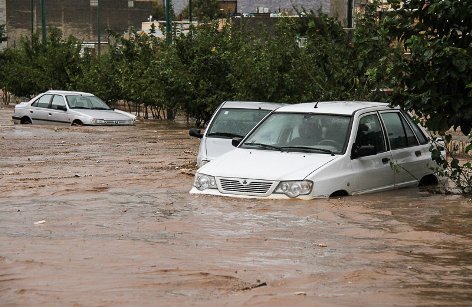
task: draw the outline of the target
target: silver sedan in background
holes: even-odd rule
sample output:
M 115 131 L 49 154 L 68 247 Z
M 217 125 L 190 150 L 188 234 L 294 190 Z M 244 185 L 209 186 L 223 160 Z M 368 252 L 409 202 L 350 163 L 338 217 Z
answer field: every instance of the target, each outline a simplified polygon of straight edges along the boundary
M 23 102 L 15 106 L 15 109 L 12 118 L 15 124 L 55 124 L 78 125 L 90 125 L 94 126 L 103 125 L 134 125 L 137 117 L 133 114 L 116 109 L 110 107 L 98 97 L 90 93 L 70 91 L 64 91 L 50 90 L 35 97 L 27 102 Z

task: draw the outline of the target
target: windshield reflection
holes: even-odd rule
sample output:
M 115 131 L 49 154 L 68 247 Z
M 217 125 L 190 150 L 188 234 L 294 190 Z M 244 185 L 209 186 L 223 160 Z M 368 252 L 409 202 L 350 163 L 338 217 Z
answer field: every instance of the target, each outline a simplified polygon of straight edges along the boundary
M 218 113 L 213 121 L 213 124 L 209 128 L 207 136 L 212 137 L 226 138 L 243 137 L 265 116 L 270 112 L 269 110 L 257 109 L 238 109 L 222 108 Z
M 110 110 L 111 108 L 104 102 L 99 98 L 95 96 L 73 95 L 67 95 L 66 98 L 70 108 L 73 109 L 82 109 L 105 110 Z
M 344 150 L 349 128 L 351 116 L 345 116 L 326 114 L 280 113 L 273 113 L 251 134 L 241 146 L 241 148 L 255 148 L 265 150 L 290 151 L 299 152 L 318 152 L 332 154 L 341 154 Z

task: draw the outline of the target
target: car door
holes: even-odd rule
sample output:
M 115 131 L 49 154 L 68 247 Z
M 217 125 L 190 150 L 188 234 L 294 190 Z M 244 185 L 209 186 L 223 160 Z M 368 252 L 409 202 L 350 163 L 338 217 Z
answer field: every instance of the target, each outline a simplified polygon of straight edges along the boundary
M 62 124 L 70 124 L 69 114 L 68 114 L 65 100 L 63 96 L 61 95 L 54 95 L 51 102 L 51 106 L 48 113 L 48 119 L 51 123 Z
M 354 142 L 353 148 L 364 146 L 372 146 L 376 149 L 373 154 L 352 159 L 351 162 L 353 178 L 350 180 L 351 190 L 354 194 L 359 193 L 363 193 L 393 189 L 395 182 L 394 172 L 390 164 L 392 158 L 391 154 L 386 145 L 385 137 L 378 113 L 374 112 L 363 115 L 359 118 L 357 127 L 356 138 Z
M 431 163 L 431 155 L 429 151 L 429 144 L 427 139 L 413 121 L 399 110 L 381 112 L 381 117 L 385 126 L 392 155 L 393 167 L 395 170 L 395 187 L 399 187 L 413 185 L 417 185 L 420 179 L 427 174 L 432 172 L 429 167 Z
M 51 94 L 46 94 L 44 95 L 43 95 L 37 99 L 31 104 L 31 108 L 29 108 L 29 116 L 31 117 L 33 125 L 34 124 L 48 124 L 49 122 L 49 106 L 53 95 Z

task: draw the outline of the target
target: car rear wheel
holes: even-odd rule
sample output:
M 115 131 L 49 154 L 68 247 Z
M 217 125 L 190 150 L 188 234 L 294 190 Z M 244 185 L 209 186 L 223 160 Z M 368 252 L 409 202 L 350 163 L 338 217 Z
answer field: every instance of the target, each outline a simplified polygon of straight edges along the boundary
M 23 117 L 20 121 L 20 124 L 32 124 L 31 119 L 27 117 Z
M 83 126 L 83 123 L 79 120 L 74 120 L 71 124 L 71 126 Z

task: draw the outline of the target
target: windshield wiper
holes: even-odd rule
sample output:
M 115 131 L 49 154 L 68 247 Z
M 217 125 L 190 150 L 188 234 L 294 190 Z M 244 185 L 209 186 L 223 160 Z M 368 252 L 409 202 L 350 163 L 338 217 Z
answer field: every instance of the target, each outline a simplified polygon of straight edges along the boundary
M 111 108 L 99 107 L 94 107 L 91 109 L 96 110 L 111 110 Z
M 243 146 L 252 146 L 259 147 L 265 149 L 270 149 L 274 150 L 281 151 L 281 148 L 279 147 L 267 144 L 259 143 L 244 143 Z
M 335 154 L 331 151 L 331 150 L 323 148 L 314 147 L 304 146 L 285 146 L 280 148 L 282 150 L 301 150 L 306 152 L 315 151 L 326 153 L 333 155 Z
M 213 132 L 211 133 L 210 133 L 206 136 L 219 136 L 226 137 L 230 138 L 237 137 L 243 138 L 244 136 L 238 134 L 225 132 Z

